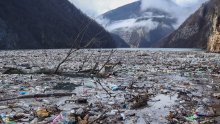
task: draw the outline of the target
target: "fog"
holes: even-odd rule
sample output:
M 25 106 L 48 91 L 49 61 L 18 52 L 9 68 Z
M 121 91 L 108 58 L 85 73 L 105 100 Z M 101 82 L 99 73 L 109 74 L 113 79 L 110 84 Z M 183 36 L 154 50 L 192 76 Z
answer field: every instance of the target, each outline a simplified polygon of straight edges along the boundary
M 117 29 L 121 27 L 130 29 L 133 28 L 139 28 L 144 27 L 146 28 L 144 29 L 149 31 L 154 29 L 158 26 L 158 22 L 155 22 L 150 19 L 143 21 L 136 22 L 136 19 L 126 19 L 128 20 L 123 20 L 114 22 L 110 25 L 109 25 L 105 28 L 107 28 L 107 30 L 111 31 L 115 29 Z
M 127 4 L 138 0 L 90 0 L 88 3 L 88 0 L 70 0 L 74 5 L 80 9 L 86 14 L 95 20 L 109 31 L 111 31 L 121 27 L 128 28 L 137 28 L 141 26 L 145 26 L 148 29 L 155 29 L 157 25 L 158 27 L 158 22 L 155 22 L 150 19 L 149 20 L 145 20 L 138 22 L 136 22 L 135 18 L 128 19 L 126 20 L 121 20 L 113 22 L 112 22 L 108 19 L 101 16 L 99 16 L 105 12 L 106 12 L 116 8 Z M 178 28 L 186 19 L 200 7 L 203 3 L 207 1 L 208 0 L 141 0 L 141 2 L 140 11 L 144 11 L 149 8 L 154 8 L 159 9 L 168 13 L 173 17 L 171 18 L 176 18 L 177 22 L 173 25 L 174 28 Z M 147 16 L 150 18 L 151 15 Z
M 208 0 L 142 0 L 141 9 L 141 11 L 143 11 L 149 8 L 153 8 L 160 9 L 169 13 L 173 16 L 173 17 L 178 19 L 177 24 L 173 27 L 177 28 L 180 25 L 192 14 L 205 2 Z

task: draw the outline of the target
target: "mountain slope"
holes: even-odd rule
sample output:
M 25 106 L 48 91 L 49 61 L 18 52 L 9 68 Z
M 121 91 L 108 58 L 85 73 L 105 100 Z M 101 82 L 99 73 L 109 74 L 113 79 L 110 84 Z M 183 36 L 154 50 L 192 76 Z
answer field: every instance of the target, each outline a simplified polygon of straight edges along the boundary
M 162 10 L 157 9 L 153 8 L 149 8 L 145 10 L 141 11 L 141 1 L 137 1 L 118 8 L 114 10 L 112 10 L 102 15 L 101 18 L 108 19 L 110 23 L 105 27 L 111 32 L 117 34 L 123 39 L 132 47 L 150 47 L 154 44 L 158 42 L 161 38 L 171 33 L 174 29 L 173 25 L 176 23 L 176 19 L 174 18 L 168 13 Z
M 130 48 L 130 46 L 122 39 L 116 34 L 111 33 L 111 35 L 113 39 L 114 40 L 117 47 L 120 48 Z
M 182 47 L 189 48 L 207 48 L 208 51 L 216 52 L 220 52 L 220 32 L 219 28 L 220 24 L 220 1 L 218 0 L 212 0 L 205 4 L 185 21 L 177 30 L 167 37 L 162 40 L 161 41 L 158 46 L 163 47 L 171 47 L 184 48 Z
M 117 47 L 110 34 L 94 21 L 92 21 L 86 16 L 67 0 L 1 0 L 0 3 L 0 49 L 27 49 L 50 48 L 66 48 L 70 47 L 73 43 L 73 39 L 75 39 L 80 31 L 87 25 L 89 25 L 86 31 L 81 36 L 75 46 L 83 46 L 88 43 L 91 39 L 96 42 L 90 45 L 89 47 L 105 47 L 110 48 Z

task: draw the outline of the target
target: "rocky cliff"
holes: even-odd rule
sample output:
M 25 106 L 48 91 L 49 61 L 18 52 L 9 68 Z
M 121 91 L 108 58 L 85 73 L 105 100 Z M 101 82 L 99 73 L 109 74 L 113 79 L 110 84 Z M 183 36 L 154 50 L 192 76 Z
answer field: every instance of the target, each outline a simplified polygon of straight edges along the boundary
M 220 52 L 220 1 L 218 0 L 214 0 L 212 4 L 213 10 L 212 8 L 212 13 L 210 15 L 210 20 L 212 23 L 211 32 L 209 37 L 208 40 L 207 50 L 211 52 Z
M 92 43 L 89 47 L 101 47 L 110 48 L 117 47 L 115 42 L 112 38 L 110 34 L 107 32 L 99 25 L 97 23 L 86 16 L 67 0 L 1 0 L 0 3 L 0 49 L 34 49 L 63 48 L 67 48 L 73 45 L 73 39 L 75 39 L 81 30 L 87 25 L 89 26 L 85 31 L 75 43 L 75 46 L 83 46 L 88 43 L 91 39 L 96 42 Z
M 170 35 L 161 40 L 157 47 L 163 47 L 184 48 L 203 48 L 209 50 L 207 51 L 216 52 L 220 52 L 220 26 L 219 28 L 220 22 L 220 1 L 218 0 L 210 0 L 210 1 L 204 4 L 193 14 L 175 31 Z

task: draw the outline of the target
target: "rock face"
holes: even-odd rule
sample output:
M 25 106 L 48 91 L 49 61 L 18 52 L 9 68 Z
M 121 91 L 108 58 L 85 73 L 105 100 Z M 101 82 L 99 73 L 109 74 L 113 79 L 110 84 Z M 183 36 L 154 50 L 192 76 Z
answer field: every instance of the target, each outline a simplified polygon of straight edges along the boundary
M 214 13 L 212 17 L 213 20 L 211 21 L 213 22 L 212 25 L 212 31 L 210 36 L 209 36 L 207 49 L 209 50 L 207 51 L 214 52 L 220 52 L 220 2 L 218 1 L 217 0 L 215 5 L 214 12 Z
M 200 8 L 193 14 L 175 31 L 167 37 L 161 40 L 157 47 L 161 47 L 180 48 L 207 48 L 208 51 L 215 52 L 220 52 L 220 26 L 219 28 L 220 22 L 220 1 L 218 0 L 212 0 L 202 5 L 202 7 Z
M 102 15 L 101 17 L 110 20 L 109 24 L 107 24 L 106 28 L 111 32 L 118 35 L 132 47 L 138 48 L 139 47 L 150 47 L 154 44 L 156 43 L 162 38 L 171 33 L 174 29 L 173 25 L 176 23 L 176 19 L 174 18 L 168 13 L 164 11 L 158 9 L 150 8 L 145 10 L 141 10 L 141 1 L 137 1 L 118 8 L 114 10 L 112 10 Z
M 88 25 L 84 33 L 81 34 L 79 38 L 74 44 L 75 47 L 81 46 L 85 46 L 90 40 L 94 41 L 88 47 L 99 47 L 112 48 L 117 47 L 115 42 L 112 38 L 111 35 L 107 32 L 99 25 L 97 23 L 86 16 L 67 0 L 1 0 L 0 3 L 0 49 L 34 49 L 63 48 L 67 48 L 72 46 L 74 40 L 82 29 L 83 29 Z

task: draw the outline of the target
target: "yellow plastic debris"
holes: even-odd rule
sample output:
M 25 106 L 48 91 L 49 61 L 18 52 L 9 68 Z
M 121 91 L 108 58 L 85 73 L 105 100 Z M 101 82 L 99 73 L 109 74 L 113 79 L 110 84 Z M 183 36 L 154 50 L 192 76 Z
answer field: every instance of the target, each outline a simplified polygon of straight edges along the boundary
M 36 112 L 38 117 L 41 118 L 45 118 L 49 116 L 49 112 L 44 108 L 38 108 Z

